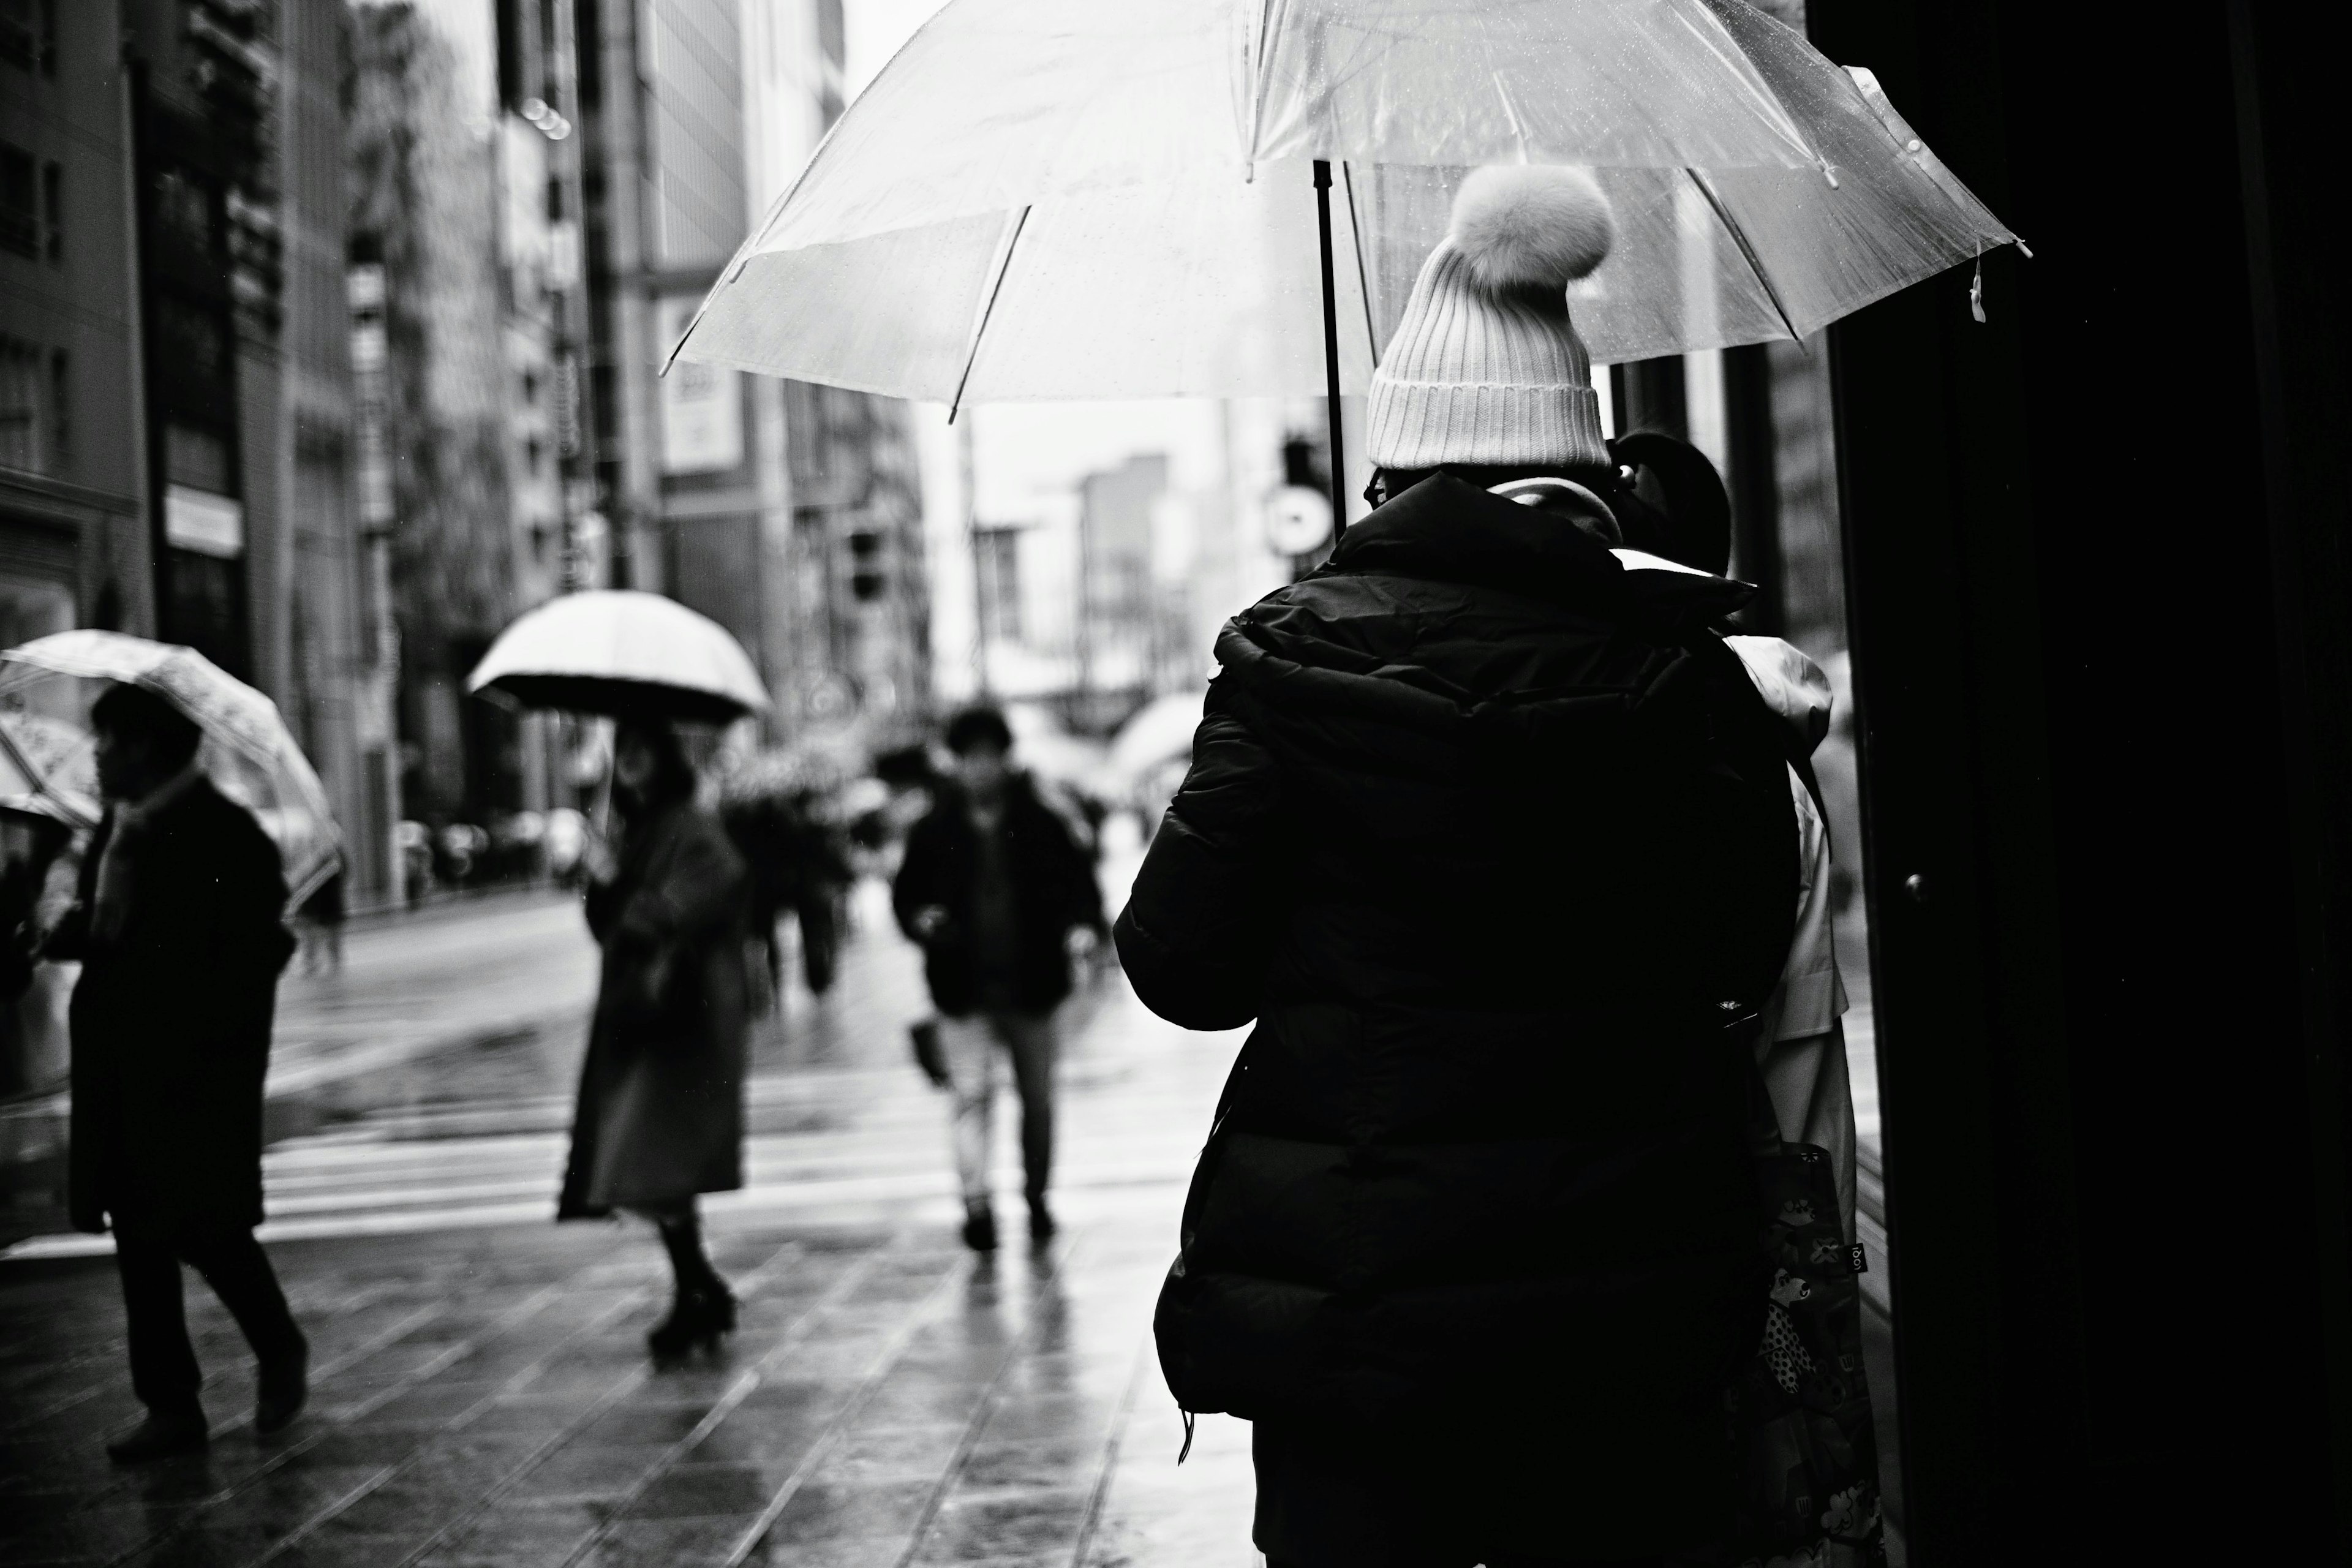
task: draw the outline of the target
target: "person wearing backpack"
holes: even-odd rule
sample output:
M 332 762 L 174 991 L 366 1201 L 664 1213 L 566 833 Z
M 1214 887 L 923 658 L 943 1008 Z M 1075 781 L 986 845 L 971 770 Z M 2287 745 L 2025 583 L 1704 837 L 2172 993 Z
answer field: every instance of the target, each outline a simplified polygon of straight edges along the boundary
M 1380 500 L 1318 569 L 1227 625 L 1188 773 L 1143 864 L 1115 936 L 1136 994 L 1160 1016 L 1193 1029 L 1256 1024 L 1230 1077 L 1193 1181 L 1155 1323 L 1163 1372 L 1182 1409 L 1250 1419 L 1258 1487 L 1254 1538 L 1273 1568 L 1421 1568 L 1650 1562 L 1723 1538 L 1738 1486 L 1723 1390 L 1759 1343 L 1768 1300 L 1749 1141 L 1753 1033 L 1788 961 L 1801 881 L 1785 738 L 1737 655 L 1713 629 L 1754 592 L 1723 578 L 1621 562 L 1620 484 L 1564 290 L 1601 263 L 1614 235 L 1606 198 L 1580 170 L 1516 167 L 1472 174 L 1372 383 L 1369 433 Z

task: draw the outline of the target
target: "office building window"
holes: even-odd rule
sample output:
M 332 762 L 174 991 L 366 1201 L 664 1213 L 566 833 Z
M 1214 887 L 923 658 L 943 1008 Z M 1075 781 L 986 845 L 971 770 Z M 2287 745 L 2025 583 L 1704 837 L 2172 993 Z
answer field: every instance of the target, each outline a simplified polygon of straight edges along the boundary
M 37 68 L 44 76 L 56 76 L 57 0 L 0 0 L 0 62 L 28 69 Z
M 50 161 L 43 169 L 42 195 L 44 231 L 43 245 L 47 261 L 61 267 L 63 260 L 63 184 L 61 164 Z
M 38 257 L 40 226 L 36 186 L 35 162 L 29 153 L 12 145 L 0 142 L 0 247 L 29 258 Z
M 59 349 L 51 351 L 49 364 L 50 380 L 47 409 L 50 426 L 49 444 L 54 460 L 54 471 L 62 477 L 70 470 L 72 460 L 72 407 L 70 359 L 66 350 Z
M 38 347 L 12 339 L 0 338 L 0 466 L 34 473 L 49 473 L 54 467 L 53 447 L 55 437 L 46 357 Z

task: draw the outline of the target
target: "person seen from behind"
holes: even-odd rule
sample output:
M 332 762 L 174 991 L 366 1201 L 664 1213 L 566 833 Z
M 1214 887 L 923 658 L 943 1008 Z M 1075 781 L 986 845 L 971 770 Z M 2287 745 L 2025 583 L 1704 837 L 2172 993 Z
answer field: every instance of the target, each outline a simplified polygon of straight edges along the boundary
M 1698 573 L 1628 568 L 1612 498 L 1622 498 L 1566 289 L 1609 255 L 1614 224 L 1599 185 L 1581 170 L 1510 167 L 1470 175 L 1371 384 L 1369 444 L 1381 500 L 1318 570 L 1228 623 L 1187 777 L 1153 840 L 1115 935 L 1138 996 L 1180 1026 L 1221 1030 L 1254 1022 L 1201 1158 L 1155 1324 L 1163 1369 L 1181 1407 L 1250 1419 L 1258 1487 L 1254 1538 L 1273 1568 L 1454 1568 L 1654 1563 L 1723 1538 L 1738 1484 L 1724 1389 L 1759 1340 L 1767 1301 L 1749 1119 L 1757 1090 L 1749 1037 L 1788 961 L 1798 900 L 1797 834 L 1780 723 L 1715 629 L 1753 590 Z
M 1012 763 L 1013 732 L 1001 711 L 982 705 L 955 715 L 945 732 L 953 767 L 935 787 L 931 809 L 911 829 L 894 887 L 894 908 L 903 930 L 922 947 L 951 1095 L 953 1153 L 965 1209 L 964 1241 L 976 1251 L 992 1250 L 998 1240 L 988 1180 L 999 1052 L 1009 1058 L 1022 1105 L 1022 1148 L 1031 1238 L 1045 1242 L 1056 1228 L 1047 1200 L 1054 1145 L 1055 1011 L 1071 991 L 1071 960 L 1089 945 L 1103 911 L 1092 865 L 1062 816 L 1042 801 L 1033 782 Z
M 617 851 L 589 840 L 586 919 L 603 951 L 600 982 L 558 1211 L 559 1220 L 631 1213 L 656 1226 L 672 1267 L 675 1292 L 670 1314 L 646 1336 L 650 1352 L 663 1360 L 715 1343 L 736 1324 L 737 1300 L 705 1252 L 698 1219 L 698 1194 L 740 1188 L 749 999 L 746 957 L 751 905 L 748 870 L 715 814 L 696 801 L 697 778 L 675 731 L 658 721 L 624 721 L 614 739 L 612 800 L 619 823 Z
M 308 1345 L 254 1232 L 263 1216 L 261 1170 L 263 1087 L 271 1042 L 277 981 L 296 946 L 283 921 L 288 895 L 278 849 L 248 812 L 219 793 L 199 767 L 200 729 L 168 700 L 135 686 L 112 685 L 92 705 L 97 771 L 107 810 L 82 859 L 75 902 L 48 936 L 42 956 L 82 963 L 69 1007 L 72 1093 L 68 1204 L 78 1229 L 113 1232 L 125 1307 L 132 1388 L 147 1413 L 142 1424 L 108 1445 L 116 1463 L 134 1464 L 205 1447 L 209 1428 L 199 1395 L 203 1379 L 184 1322 L 181 1265 L 194 1267 L 230 1311 L 258 1362 L 256 1432 L 272 1436 L 293 1421 L 307 1401 Z

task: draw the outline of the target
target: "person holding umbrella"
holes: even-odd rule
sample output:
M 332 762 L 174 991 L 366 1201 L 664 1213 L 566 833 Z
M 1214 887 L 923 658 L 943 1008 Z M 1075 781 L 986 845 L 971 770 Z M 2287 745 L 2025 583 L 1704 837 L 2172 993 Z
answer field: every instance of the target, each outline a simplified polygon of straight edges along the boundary
M 620 825 L 617 854 L 592 839 L 585 913 L 603 952 L 602 973 L 557 1217 L 563 1220 L 628 1211 L 656 1225 L 674 1271 L 675 1297 L 669 1315 L 646 1336 L 650 1352 L 665 1359 L 713 1344 L 736 1325 L 736 1300 L 703 1249 L 697 1203 L 698 1194 L 740 1188 L 749 999 L 745 963 L 751 909 L 748 870 L 716 815 L 696 802 L 697 778 L 675 731 L 665 722 L 637 717 L 621 721 L 614 739 L 611 799 Z
M 1385 500 L 1346 533 L 1325 567 L 1244 612 L 1224 629 L 1192 764 L 1116 926 L 1118 950 L 1139 999 L 1182 1026 L 1227 1029 L 1255 1020 L 1202 1155 L 1155 1322 L 1162 1366 L 1181 1407 L 1253 1420 L 1257 1542 L 1274 1568 L 1655 1562 L 1726 1538 L 1738 1480 L 1723 1390 L 1761 1334 L 1767 1300 L 1749 1140 L 1754 1020 L 1776 990 L 1791 944 L 1799 876 L 1785 741 L 1736 655 L 1711 628 L 1754 592 L 1712 575 L 1626 567 L 1590 362 L 1564 291 L 1611 252 L 1612 208 L 1580 169 L 1483 168 L 1465 181 L 1371 386 L 1369 439 Z
M 620 828 L 614 847 L 589 832 L 583 848 L 588 925 L 603 950 L 602 972 L 556 1217 L 561 1221 L 630 1211 L 656 1225 L 672 1266 L 676 1292 L 671 1312 L 646 1338 L 656 1360 L 713 1345 L 736 1324 L 736 1300 L 702 1247 L 698 1194 L 740 1189 L 750 994 L 746 961 L 752 908 L 749 871 L 716 813 L 697 803 L 698 779 L 673 723 L 727 724 L 771 706 L 748 652 L 719 624 L 659 594 L 619 589 L 565 594 L 529 612 L 503 631 L 467 678 L 467 688 L 520 704 L 615 718 L 610 797 Z
M 97 771 L 107 810 L 82 861 L 76 902 L 47 941 L 43 957 L 81 961 L 69 1013 L 73 1061 L 68 1209 L 78 1228 L 113 1231 L 125 1305 L 132 1385 L 148 1415 L 108 1449 L 117 1463 L 133 1464 L 205 1447 L 209 1432 L 199 1397 L 202 1378 L 183 1318 L 181 1264 L 194 1266 L 234 1316 L 260 1363 L 255 1429 L 271 1435 L 289 1424 L 306 1403 L 308 1346 L 253 1231 L 262 1217 L 262 1103 L 278 977 L 296 945 L 282 919 L 288 894 L 278 850 L 247 811 L 222 795 L 198 765 L 201 728 L 170 701 L 139 686 L 113 684 L 93 704 Z

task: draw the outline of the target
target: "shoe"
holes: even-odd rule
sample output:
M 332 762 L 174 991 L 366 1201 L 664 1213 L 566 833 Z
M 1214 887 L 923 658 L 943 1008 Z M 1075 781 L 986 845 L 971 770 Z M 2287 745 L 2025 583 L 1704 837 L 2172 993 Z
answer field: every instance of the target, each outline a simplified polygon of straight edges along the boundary
M 737 1321 L 737 1301 L 722 1282 L 680 1292 L 667 1319 L 646 1334 L 647 1350 L 658 1360 L 677 1359 L 698 1348 L 715 1351 L 722 1335 L 733 1331 Z
M 208 1427 L 201 1413 L 166 1416 L 152 1411 L 138 1427 L 107 1444 L 108 1456 L 116 1465 L 138 1465 L 177 1455 L 203 1450 L 208 1444 Z
M 998 1245 L 998 1236 L 992 1211 L 985 1202 L 967 1205 L 967 1215 L 961 1233 L 963 1243 L 974 1252 L 987 1253 L 995 1250 Z
M 306 1346 L 274 1364 L 266 1363 L 259 1370 L 257 1397 L 254 1423 L 257 1433 L 270 1436 L 289 1426 L 306 1406 L 308 1393 L 308 1350 Z
M 1029 1235 L 1033 1244 L 1042 1245 L 1052 1240 L 1058 1231 L 1058 1226 L 1042 1195 L 1029 1199 Z

